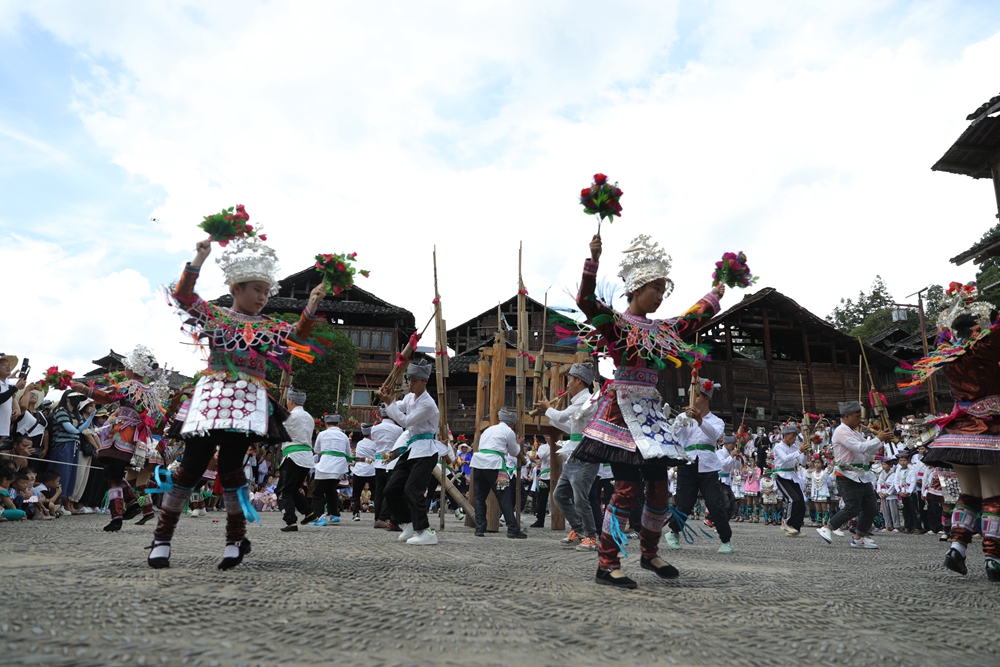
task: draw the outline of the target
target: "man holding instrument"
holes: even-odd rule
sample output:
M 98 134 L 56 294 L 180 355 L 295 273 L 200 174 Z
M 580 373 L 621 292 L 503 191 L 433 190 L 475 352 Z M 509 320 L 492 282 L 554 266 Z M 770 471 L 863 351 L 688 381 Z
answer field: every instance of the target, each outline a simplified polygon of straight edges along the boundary
M 536 408 L 544 410 L 552 425 L 570 434 L 570 441 L 560 449 L 557 455 L 563 458 L 563 470 L 552 496 L 553 502 L 562 512 L 572 529 L 570 535 L 561 542 L 571 546 L 578 536 L 583 541 L 576 548 L 580 551 L 597 551 L 597 526 L 589 497 L 601 463 L 568 460 L 582 438 L 583 429 L 589 424 L 597 405 L 591 402 L 590 388 L 594 379 L 594 371 L 589 364 L 574 363 L 568 373 L 567 390 L 571 397 L 570 404 L 565 410 L 558 410 L 550 405 L 548 400 L 542 399 L 535 404 Z
M 801 529 L 805 514 L 805 499 L 800 485 L 796 477 L 798 467 L 807 465 L 807 455 L 811 450 L 811 445 L 806 437 L 799 446 L 796 442 L 800 431 L 793 422 L 781 428 L 781 439 L 774 447 L 774 480 L 782 492 L 790 506 L 789 518 L 782 527 L 789 537 L 802 537 Z
M 427 362 L 409 363 L 405 375 L 410 392 L 402 400 L 394 401 L 391 389 L 383 388 L 380 393 L 387 416 L 405 429 L 406 441 L 384 492 L 384 500 L 388 505 L 394 519 L 403 530 L 398 539 L 414 545 L 435 545 L 438 540 L 435 532 L 429 528 L 427 491 L 429 479 L 440 455 L 448 451 L 436 438 L 439 418 L 439 408 L 425 389 L 433 367 Z
M 878 497 L 874 490 L 875 474 L 867 469 L 884 442 L 893 438 L 892 430 L 884 430 L 877 433 L 876 437 L 865 440 L 857 429 L 861 423 L 861 405 L 858 400 L 838 403 L 842 417 L 842 423 L 835 429 L 832 440 L 836 466 L 835 474 L 839 493 L 846 506 L 832 517 L 827 525 L 817 529 L 818 535 L 832 545 L 833 532 L 857 516 L 856 530 L 851 546 L 855 548 L 878 549 L 869 534 L 878 504 Z
M 474 490 L 476 537 L 484 537 L 487 526 L 487 501 L 489 493 L 493 490 L 507 525 L 508 537 L 512 539 L 527 539 L 527 534 L 521 531 L 517 513 L 514 508 L 514 487 L 510 484 L 516 484 L 516 464 L 512 467 L 507 464 L 509 457 L 517 457 L 520 452 L 520 447 L 514 429 L 517 422 L 516 412 L 502 407 L 498 412 L 499 423 L 484 430 L 480 436 L 479 449 L 473 454 L 470 467 L 476 471 Z

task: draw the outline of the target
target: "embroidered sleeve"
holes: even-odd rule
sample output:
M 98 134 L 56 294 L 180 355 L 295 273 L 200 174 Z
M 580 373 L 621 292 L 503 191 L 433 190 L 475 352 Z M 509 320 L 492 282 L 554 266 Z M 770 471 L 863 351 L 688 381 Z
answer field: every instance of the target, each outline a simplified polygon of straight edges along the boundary
M 720 304 L 718 299 L 713 293 L 707 294 L 694 305 L 690 308 L 676 321 L 675 329 L 679 337 L 683 337 L 694 332 L 710 320 L 720 309 Z
M 615 312 L 600 300 L 596 294 L 596 279 L 599 262 L 589 259 L 586 260 L 577 298 L 577 303 L 582 311 L 587 317 L 588 321 L 600 334 L 613 357 L 618 361 L 619 355 L 614 349 L 614 343 L 617 339 L 615 328 Z

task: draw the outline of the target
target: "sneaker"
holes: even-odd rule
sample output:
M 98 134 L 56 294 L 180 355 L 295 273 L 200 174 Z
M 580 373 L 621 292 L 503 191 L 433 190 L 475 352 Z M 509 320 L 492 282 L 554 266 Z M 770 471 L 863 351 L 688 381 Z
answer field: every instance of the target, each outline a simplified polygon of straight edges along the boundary
M 671 548 L 677 550 L 681 549 L 681 545 L 679 541 L 678 533 L 675 533 L 671 531 L 667 531 L 664 537 L 666 544 Z
M 197 518 L 202 515 L 200 515 L 200 510 L 196 509 L 192 509 L 189 516 L 192 518 Z
M 352 521 L 359 522 L 361 521 L 360 514 L 355 512 L 352 516 Z
M 327 519 L 327 525 L 331 525 L 340 523 L 340 516 L 328 516 Z
M 329 525 L 325 516 L 309 523 L 308 526 L 323 527 Z
M 734 549 L 729 541 L 721 544 L 720 548 L 718 549 L 717 553 L 724 554 L 730 554 L 734 553 Z
M 378 529 L 387 529 L 389 525 L 389 523 L 385 521 L 381 520 L 376 520 L 374 524 L 373 528 Z
M 87 507 L 83 507 L 81 511 L 85 514 L 93 514 L 94 512 L 91 508 Z
M 414 531 L 412 523 L 406 523 L 401 525 L 401 534 L 397 537 L 398 541 L 405 542 L 414 536 Z
M 878 547 L 870 538 L 863 538 L 852 540 L 850 547 L 854 548 L 873 549 L 878 549 Z
M 828 527 L 824 526 L 824 527 L 817 529 L 816 531 L 821 538 L 825 540 L 828 544 L 832 544 L 832 536 L 833 534 Z
M 582 540 L 580 544 L 576 546 L 575 550 L 582 552 L 596 552 L 598 549 L 596 537 L 587 537 Z
M 632 531 L 627 534 L 628 539 L 639 539 L 640 537 L 639 532 L 637 531 Z
M 838 529 L 831 532 L 835 535 L 839 537 L 843 537 L 847 534 L 843 532 L 843 531 Z
M 567 546 L 572 545 L 577 542 L 579 538 L 575 531 L 576 530 L 571 530 L 566 537 L 560 540 L 560 543 Z
M 788 528 L 785 532 L 786 532 L 787 537 L 794 538 L 799 538 L 804 537 L 804 534 L 800 531 L 792 528 Z
M 435 545 L 439 542 L 435 532 L 429 528 L 417 532 L 405 541 L 407 544 L 416 545 Z M 412 524 L 405 524 L 408 526 L 412 526 Z

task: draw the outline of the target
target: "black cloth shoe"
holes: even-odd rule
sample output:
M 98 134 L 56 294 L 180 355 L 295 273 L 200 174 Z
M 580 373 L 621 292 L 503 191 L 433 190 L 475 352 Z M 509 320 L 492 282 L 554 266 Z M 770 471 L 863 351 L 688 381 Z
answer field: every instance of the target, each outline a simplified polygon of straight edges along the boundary
M 525 532 L 519 531 L 515 533 L 508 533 L 507 537 L 511 539 L 525 539 L 529 536 Z
M 104 531 L 109 532 L 117 532 L 121 530 L 122 526 L 123 520 L 119 518 L 120 519 L 113 519 L 104 527 Z
M 994 561 L 987 561 L 986 566 L 986 572 L 988 581 L 993 582 L 1000 582 L 1000 566 Z
M 152 520 L 156 515 L 152 513 L 143 516 L 140 520 L 135 523 L 135 525 L 143 525 L 147 523 Z
M 544 522 L 537 521 L 532 524 L 528 527 L 535 528 L 540 528 L 544 527 Z
M 154 569 L 162 569 L 170 567 L 169 556 L 169 552 L 167 557 L 160 557 L 156 558 L 152 557 L 152 548 L 153 549 L 158 546 L 167 546 L 169 551 L 170 546 L 170 542 L 161 542 L 159 545 L 155 539 L 154 539 L 150 546 L 145 548 L 151 551 L 150 555 L 147 558 L 147 562 L 148 566 Z
M 238 556 L 231 558 L 224 557 L 218 566 L 218 570 L 228 570 L 238 565 L 242 562 L 244 556 L 251 553 L 251 544 L 249 539 L 244 538 L 244 539 L 234 543 L 227 542 L 227 546 L 234 544 L 239 547 L 239 552 Z
M 123 520 L 130 520 L 137 516 L 141 513 L 141 508 L 137 503 L 128 507 L 125 511 L 123 515 Z
M 613 577 L 611 571 L 598 568 L 595 578 L 595 582 L 600 585 L 607 585 L 627 589 L 637 589 L 637 583 L 626 576 L 620 577 Z
M 482 532 L 476 532 L 475 535 L 477 537 L 484 537 L 486 533 Z
M 299 523 L 302 525 L 306 525 L 318 519 L 320 517 L 316 514 L 311 512 Z
M 298 528 L 297 524 L 293 523 L 285 526 L 280 529 L 281 532 L 297 532 Z
M 651 560 L 641 555 L 640 562 L 640 568 L 654 572 L 658 576 L 663 579 L 673 579 L 679 577 L 679 572 L 676 568 L 669 564 L 658 567 L 652 564 Z
M 967 575 L 966 557 L 957 550 L 951 547 L 946 554 L 944 564 L 946 568 L 962 575 Z

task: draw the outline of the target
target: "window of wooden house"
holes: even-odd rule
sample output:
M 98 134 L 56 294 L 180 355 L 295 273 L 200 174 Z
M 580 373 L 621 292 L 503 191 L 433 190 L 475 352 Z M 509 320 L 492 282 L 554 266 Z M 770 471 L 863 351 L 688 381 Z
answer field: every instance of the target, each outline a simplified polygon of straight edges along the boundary
M 365 350 L 372 349 L 371 344 L 371 332 L 367 331 L 362 331 L 360 337 L 360 348 Z
M 359 346 L 360 342 L 360 333 L 356 330 L 348 330 L 347 334 L 352 343 L 356 346 Z
M 365 389 L 353 389 L 351 397 L 351 405 L 359 407 L 368 407 L 374 405 L 375 396 L 375 392 Z

